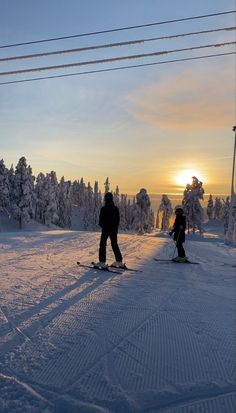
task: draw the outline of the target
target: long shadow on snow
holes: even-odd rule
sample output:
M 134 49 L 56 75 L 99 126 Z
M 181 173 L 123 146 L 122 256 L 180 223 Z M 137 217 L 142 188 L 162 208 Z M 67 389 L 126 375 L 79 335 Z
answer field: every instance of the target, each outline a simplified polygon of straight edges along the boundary
M 70 307 L 85 297 L 99 286 L 108 280 L 115 276 L 104 272 L 100 274 L 96 273 L 97 280 L 93 284 L 88 286 L 73 297 L 68 299 L 64 301 L 45 315 L 40 318 L 29 326 L 19 331 L 19 333 L 22 332 L 21 338 L 25 336 L 31 339 L 31 336 L 37 332 L 40 328 L 44 327 L 57 316 Z M 0 337 L 6 334 L 16 327 L 20 325 L 24 321 L 30 319 L 33 315 L 38 314 L 39 311 L 54 303 L 54 302 L 80 286 L 89 279 L 88 274 L 95 270 L 89 270 L 86 274 L 73 284 L 64 288 L 64 289 L 59 291 L 23 313 L 15 319 L 11 319 L 12 325 L 8 323 L 4 324 L 1 328 L 8 327 L 2 332 L 0 332 Z M 5 352 L 11 351 L 14 347 L 14 346 L 19 344 L 19 334 L 15 337 L 14 337 L 4 345 L 0 347 L 1 355 Z
M 96 273 L 98 279 L 91 285 L 86 288 L 70 299 L 65 301 L 41 318 L 34 322 L 30 326 L 18 331 L 18 334 L 9 341 L 0 347 L 1 354 L 9 352 L 24 339 L 28 338 L 31 339 L 31 336 L 37 332 L 40 328 L 44 327 L 52 320 L 62 312 L 83 298 L 94 290 L 99 286 L 103 284 L 103 282 L 114 277 L 114 273 L 112 276 L 106 273 Z M 38 304 L 22 313 L 18 317 L 12 318 L 6 323 L 1 326 L 0 337 L 8 333 L 17 328 L 22 322 L 26 321 L 43 309 L 50 305 L 67 294 L 80 286 L 90 278 L 89 274 L 94 270 L 88 270 L 80 279 L 70 286 L 66 286 L 63 290 L 58 291 Z M 161 246 L 158 250 L 159 254 L 167 245 L 172 243 L 168 243 Z M 135 276 L 134 272 L 131 276 Z M 171 241 L 167 235 L 168 240 Z M 156 254 L 152 257 L 156 256 Z

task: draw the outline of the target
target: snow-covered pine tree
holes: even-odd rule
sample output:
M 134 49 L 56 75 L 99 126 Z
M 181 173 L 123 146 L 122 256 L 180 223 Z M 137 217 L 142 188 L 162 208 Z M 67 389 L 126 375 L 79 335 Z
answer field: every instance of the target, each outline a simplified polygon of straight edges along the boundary
M 229 202 L 228 221 L 227 230 L 225 236 L 225 241 L 227 244 L 231 244 L 236 245 L 236 195 L 233 191 L 232 195 L 233 196 L 229 198 Z
M 45 192 L 47 200 L 47 204 L 45 212 L 45 224 L 49 226 L 52 224 L 58 225 L 59 221 L 58 210 L 58 183 L 57 179 L 56 172 L 52 171 L 48 174 L 46 174 L 45 183 Z
M 6 167 L 5 166 L 3 158 L 1 161 L 0 159 L 0 212 L 4 212 L 8 214 L 9 217 L 10 215 L 10 193 L 8 177 L 8 171 Z
M 79 182 L 79 180 L 75 180 L 72 185 L 72 196 L 73 204 L 79 207 L 84 207 L 85 203 L 86 193 L 86 186 L 82 177 Z
M 149 220 L 149 225 L 150 231 L 154 230 L 155 226 L 155 216 L 154 212 L 150 207 Z
M 213 199 L 212 195 L 210 193 L 207 206 L 207 215 L 209 220 L 213 219 L 214 206 Z
M 85 184 L 84 181 L 83 177 L 82 177 L 79 184 L 79 201 L 78 206 L 80 207 L 84 207 L 86 203 L 86 199 L 87 189 Z
M 120 204 L 119 208 L 120 214 L 120 227 L 122 230 L 126 230 L 127 228 L 127 195 L 123 194 L 121 194 Z
M 109 178 L 107 177 L 105 182 L 104 185 L 104 193 L 105 195 L 108 191 L 109 193 L 110 187 Z
M 169 221 L 173 211 L 172 205 L 170 200 L 166 194 L 163 194 L 161 200 L 160 204 L 157 211 L 158 218 L 158 224 L 160 221 L 160 216 L 161 218 L 161 227 L 160 229 L 165 232 L 167 232 L 169 229 L 170 225 Z
M 222 207 L 222 203 L 220 198 L 218 197 L 215 198 L 214 213 L 214 219 L 219 220 L 221 215 Z
M 72 202 L 72 186 L 71 181 L 66 181 L 66 194 L 65 213 L 65 225 L 66 227 L 71 228 L 72 220 L 73 200 Z
M 140 224 L 140 209 L 138 205 L 136 203 L 136 198 L 134 195 L 131 207 L 131 229 L 136 232 L 140 231 L 139 230 Z
M 102 198 L 100 190 L 99 192 L 98 181 L 95 181 L 94 186 L 93 205 L 93 229 L 98 229 L 99 225 L 98 227 L 99 220 L 100 210 L 102 206 Z
M 227 196 L 225 201 L 223 198 L 223 204 L 221 212 L 221 220 L 223 224 L 224 228 L 224 235 L 226 235 L 228 228 L 229 221 L 230 203 L 230 198 L 231 197 Z
M 45 176 L 41 171 L 36 178 L 35 190 L 36 202 L 35 217 L 36 221 L 40 222 L 44 224 L 45 222 L 45 214 L 46 208 L 48 201 L 47 197 L 46 184 L 46 178 Z
M 113 199 L 114 203 L 118 208 L 119 206 L 120 200 L 119 189 L 118 185 L 117 185 L 114 193 L 113 194 Z
M 136 195 L 136 202 L 137 210 L 133 212 L 136 216 L 135 215 L 135 220 L 138 220 L 138 233 L 141 234 L 145 233 L 150 231 L 149 217 L 151 204 L 150 199 L 145 188 L 142 188 Z
M 200 182 L 197 177 L 192 177 L 192 184 L 187 184 L 185 191 L 184 190 L 182 205 L 183 203 L 184 211 L 186 216 L 188 231 L 189 232 L 191 228 L 194 234 L 196 229 L 200 230 L 200 234 L 202 234 L 203 209 L 200 203 L 200 200 L 203 200 L 204 189 L 203 189 L 201 180 Z
M 13 163 L 7 173 L 8 177 L 9 191 L 10 204 L 9 219 L 12 214 L 13 206 L 14 193 L 15 181 L 15 170 L 13 165 Z
M 127 228 L 129 231 L 132 227 L 132 215 L 133 207 L 131 203 L 130 199 L 128 199 L 127 204 L 127 211 L 126 216 Z
M 71 187 L 71 182 L 69 181 L 65 181 L 64 177 L 62 177 L 59 184 L 58 189 L 58 210 L 59 222 L 59 226 L 63 227 L 71 227 L 72 209 Z
M 16 167 L 15 174 L 14 182 L 14 186 L 12 194 L 12 209 L 14 218 L 19 222 L 20 228 L 26 223 L 33 217 L 34 213 L 33 206 L 34 208 L 34 178 L 32 174 L 32 170 L 30 166 L 27 166 L 26 157 L 21 157 Z
M 93 227 L 94 221 L 93 213 L 94 211 L 93 207 L 94 205 L 94 196 L 92 187 L 89 181 L 88 184 L 86 191 L 86 200 L 84 213 L 83 224 L 85 230 L 91 229 Z
M 73 180 L 72 187 L 72 201 L 74 205 L 78 205 L 79 201 L 79 182 L 80 181 L 76 180 L 74 182 Z

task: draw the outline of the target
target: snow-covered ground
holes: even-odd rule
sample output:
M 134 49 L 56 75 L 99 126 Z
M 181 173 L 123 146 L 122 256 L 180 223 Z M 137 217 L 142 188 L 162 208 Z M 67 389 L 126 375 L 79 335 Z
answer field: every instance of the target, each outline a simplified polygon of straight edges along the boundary
M 127 413 L 131 412 L 200 413 L 234 413 L 236 409 L 236 298 L 235 249 L 224 245 L 216 230 L 203 236 L 188 237 L 186 249 L 189 258 L 201 264 L 195 265 L 154 262 L 153 257 L 172 257 L 174 248 L 173 240 L 159 234 L 140 236 L 121 234 L 118 239 L 127 265 L 143 271 L 112 274 L 76 266 L 77 259 L 86 264 L 96 258 L 99 240 L 99 233 L 56 230 L 50 231 L 0 233 L 0 283 L 0 413 L 81 413 L 108 412 Z M 114 259 L 109 246 L 108 251 L 108 262 Z

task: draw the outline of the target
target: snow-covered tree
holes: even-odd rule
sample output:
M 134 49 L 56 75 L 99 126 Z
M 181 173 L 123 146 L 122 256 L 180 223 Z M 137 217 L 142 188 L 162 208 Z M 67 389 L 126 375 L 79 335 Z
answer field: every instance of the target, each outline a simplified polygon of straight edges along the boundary
M 232 242 L 235 246 L 236 244 L 236 195 L 234 192 L 229 200 L 228 222 L 227 230 L 225 236 L 225 241 L 227 244 L 231 244 Z
M 163 231 L 168 231 L 170 226 L 169 220 L 173 212 L 173 210 L 172 205 L 170 200 L 166 194 L 163 194 L 161 200 L 161 202 L 158 208 L 157 213 L 158 217 L 161 216 L 161 228 L 159 228 Z M 158 224 L 160 222 L 160 218 L 159 217 L 159 221 Z
M 213 198 L 211 194 L 209 196 L 207 207 L 207 215 L 209 220 L 213 219 L 214 207 Z
M 117 185 L 114 193 L 113 194 L 113 199 L 114 203 L 118 208 L 119 206 L 120 200 L 119 189 L 118 185 Z
M 107 177 L 105 182 L 104 185 L 104 193 L 105 195 L 108 191 L 109 193 L 110 187 L 109 178 Z
M 46 174 L 46 178 L 45 187 L 46 192 L 47 204 L 45 212 L 45 224 L 49 226 L 52 224 L 58 225 L 59 221 L 58 210 L 58 183 L 57 179 L 56 172 L 52 171 L 48 174 Z
M 228 228 L 229 221 L 230 203 L 230 198 L 228 195 L 225 201 L 223 198 L 223 204 L 221 212 L 221 220 L 223 224 L 224 228 L 224 234 L 226 235 Z
M 121 194 L 120 205 L 119 209 L 120 211 L 120 228 L 123 230 L 127 229 L 127 195 Z
M 69 181 L 65 182 L 64 177 L 62 177 L 59 184 L 58 191 L 58 209 L 59 223 L 58 221 L 59 226 L 63 227 L 71 227 L 72 208 L 71 189 L 71 182 Z
M 46 185 L 46 179 L 45 175 L 41 172 L 42 173 L 39 173 L 36 179 L 35 189 L 36 201 L 35 217 L 36 221 L 43 223 L 45 223 L 45 214 L 47 203 L 48 203 Z
M 136 195 L 136 204 L 137 208 L 134 212 L 134 217 L 136 222 L 136 226 L 138 223 L 138 230 L 139 234 L 142 234 L 146 232 L 150 231 L 150 225 L 149 220 L 150 208 L 151 204 L 150 199 L 145 188 L 142 188 Z
M 214 219 L 218 219 L 219 220 L 221 215 L 222 207 L 222 203 L 220 198 L 218 197 L 215 198 L 214 213 Z
M 92 220 L 93 229 L 98 229 L 99 225 L 98 227 L 99 220 L 100 210 L 102 206 L 102 196 L 100 191 L 99 190 L 98 183 L 96 180 L 94 185 L 93 204 L 93 222 Z
M 72 201 L 74 205 L 78 205 L 79 201 L 79 182 L 80 181 L 76 180 L 74 182 L 73 180 L 72 187 Z
M 22 225 L 30 221 L 28 220 L 33 217 L 34 213 L 33 207 L 34 205 L 34 178 L 32 175 L 32 170 L 30 166 L 27 166 L 26 157 L 21 157 L 16 167 L 15 173 L 14 184 L 12 195 L 12 209 L 14 218 L 19 222 L 20 228 L 22 228 Z
M 141 213 L 141 209 L 135 202 L 135 204 L 132 209 L 132 228 L 135 232 L 139 232 L 140 230 Z
M 155 215 L 153 210 L 151 209 L 150 208 L 149 219 L 149 226 L 151 230 L 153 230 L 155 226 Z
M 194 234 L 197 228 L 200 232 L 201 235 L 202 233 L 203 209 L 200 203 L 200 200 L 203 200 L 204 189 L 203 189 L 201 180 L 200 182 L 197 177 L 192 177 L 192 184 L 187 184 L 184 194 L 182 203 L 184 208 L 184 211 L 186 216 L 188 231 L 192 228 Z
M 129 231 L 132 227 L 132 219 L 133 213 L 132 215 L 133 209 L 133 205 L 131 205 L 131 203 L 130 199 L 128 199 L 127 204 L 127 206 L 126 221 L 127 227 L 126 227 Z
M 1 160 L 0 161 L 0 212 L 3 211 L 8 213 L 9 216 L 10 214 L 10 193 L 8 177 L 8 171 L 6 167 L 5 166 L 3 159 Z
M 82 177 L 79 182 L 79 180 L 75 180 L 72 185 L 72 199 L 73 203 L 79 207 L 84 207 L 85 203 L 86 193 L 86 186 Z
M 82 207 L 85 206 L 86 200 L 86 191 L 87 193 L 86 185 L 85 185 L 83 177 L 82 177 L 79 184 L 79 203 L 78 205 Z
M 94 222 L 93 216 L 94 210 L 94 201 L 93 190 L 91 185 L 89 181 L 86 192 L 86 197 L 85 206 L 83 223 L 84 227 L 86 230 L 93 227 Z

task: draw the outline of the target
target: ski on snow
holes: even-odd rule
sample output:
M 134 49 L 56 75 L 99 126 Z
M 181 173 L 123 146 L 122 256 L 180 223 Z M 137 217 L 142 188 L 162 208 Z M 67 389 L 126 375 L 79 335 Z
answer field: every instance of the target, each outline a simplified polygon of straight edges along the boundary
M 92 265 L 81 264 L 78 260 L 77 265 L 78 265 L 85 268 L 98 270 L 106 272 L 108 272 L 112 273 L 121 274 L 121 271 L 117 271 L 109 268 L 110 267 L 101 268 L 103 267 L 95 266 L 92 261 L 91 264 Z
M 168 263 L 183 264 L 200 264 L 197 262 L 189 261 L 189 260 L 185 262 L 179 262 L 175 261 L 172 259 L 168 259 L 154 258 L 155 261 L 159 262 Z
M 120 267 L 112 266 L 112 265 L 108 267 L 110 268 L 119 269 L 125 271 L 138 272 L 142 272 L 142 270 L 130 268 L 128 267 L 124 264 L 124 267 Z
M 126 266 L 122 268 L 123 267 L 118 268 L 120 267 L 113 266 L 109 266 L 105 268 L 100 267 L 94 264 L 96 263 L 92 262 L 91 261 L 91 265 L 89 265 L 81 264 L 78 260 L 77 264 L 80 266 L 87 268 L 93 269 L 97 269 L 103 271 L 115 273 L 120 274 L 125 271 L 141 272 L 141 270 L 133 269 L 126 267 Z

